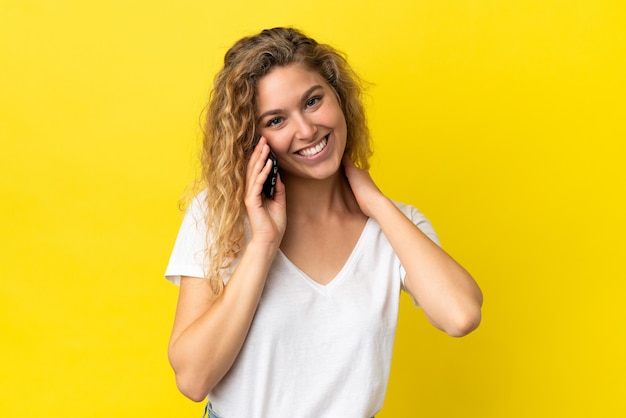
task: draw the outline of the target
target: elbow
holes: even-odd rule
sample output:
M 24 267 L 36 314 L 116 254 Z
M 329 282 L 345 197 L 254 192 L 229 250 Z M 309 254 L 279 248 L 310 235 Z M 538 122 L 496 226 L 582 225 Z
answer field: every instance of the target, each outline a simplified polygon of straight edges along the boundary
M 170 356 L 170 363 L 174 371 L 177 388 L 184 396 L 195 402 L 202 402 L 208 395 L 213 386 L 209 378 L 205 378 L 195 370 L 188 365 L 176 364 Z
M 467 335 L 476 329 L 481 324 L 482 314 L 483 297 L 482 293 L 477 286 L 476 290 L 471 298 L 467 299 L 462 303 L 458 303 L 456 312 L 450 324 L 449 328 L 444 330 L 452 337 L 462 337 Z
M 195 402 L 201 402 L 207 398 L 210 389 L 207 385 L 200 382 L 196 379 L 191 378 L 183 375 L 179 373 L 176 373 L 176 383 L 179 390 L 184 396 Z
M 206 371 L 201 371 L 194 365 L 184 361 L 185 356 L 180 353 L 177 353 L 173 344 L 170 344 L 168 352 L 169 361 L 174 373 L 177 388 L 184 396 L 195 402 L 201 402 L 207 398 L 208 394 L 212 389 L 215 384 L 212 379 L 212 374 Z
M 475 308 L 458 315 L 456 319 L 444 330 L 447 334 L 453 337 L 462 337 L 467 335 L 476 329 L 480 324 L 482 316 L 480 306 Z

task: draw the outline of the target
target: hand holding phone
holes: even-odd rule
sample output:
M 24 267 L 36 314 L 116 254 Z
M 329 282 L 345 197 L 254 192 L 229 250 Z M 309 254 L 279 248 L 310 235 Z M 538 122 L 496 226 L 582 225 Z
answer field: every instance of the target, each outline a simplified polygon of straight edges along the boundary
M 267 159 L 272 161 L 272 169 L 269 174 L 263 185 L 262 193 L 268 198 L 272 199 L 274 195 L 277 180 L 278 172 L 278 165 L 277 160 L 273 153 L 270 151 Z

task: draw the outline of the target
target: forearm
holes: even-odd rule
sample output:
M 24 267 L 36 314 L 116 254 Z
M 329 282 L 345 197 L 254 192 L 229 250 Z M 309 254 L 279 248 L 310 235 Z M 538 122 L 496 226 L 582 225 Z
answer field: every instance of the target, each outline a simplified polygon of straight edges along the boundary
M 369 208 L 372 217 L 378 222 L 406 271 L 405 286 L 407 290 L 419 304 L 433 325 L 453 336 L 461 336 L 470 332 L 478 326 L 481 316 L 482 294 L 476 283 L 467 271 L 429 238 L 388 199 L 382 195 Z
M 245 340 L 261 296 L 268 271 L 277 249 L 264 245 L 257 245 L 251 242 L 242 254 L 242 258 L 221 294 L 192 322 L 171 339 L 169 354 L 170 361 L 175 372 L 179 388 L 187 396 L 195 400 L 202 400 L 229 370 L 237 356 Z

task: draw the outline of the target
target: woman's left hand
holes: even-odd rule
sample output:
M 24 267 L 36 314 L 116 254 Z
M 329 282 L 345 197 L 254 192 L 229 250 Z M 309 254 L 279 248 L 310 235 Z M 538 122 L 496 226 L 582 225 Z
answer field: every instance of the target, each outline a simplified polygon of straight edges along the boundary
M 344 169 L 344 171 L 361 211 L 369 217 L 375 218 L 374 211 L 375 204 L 386 198 L 374 182 L 367 170 L 361 169 L 355 166 L 351 159 L 346 155 L 345 155 L 342 162 Z
M 367 170 L 357 168 L 348 157 L 344 155 L 343 162 L 344 171 L 361 211 L 369 217 L 377 221 L 406 271 L 404 283 L 406 289 L 419 304 L 434 326 L 454 336 L 463 336 L 478 326 L 481 316 L 482 294 L 478 286 L 468 272 L 430 239 L 389 199 L 385 197 L 375 184 Z

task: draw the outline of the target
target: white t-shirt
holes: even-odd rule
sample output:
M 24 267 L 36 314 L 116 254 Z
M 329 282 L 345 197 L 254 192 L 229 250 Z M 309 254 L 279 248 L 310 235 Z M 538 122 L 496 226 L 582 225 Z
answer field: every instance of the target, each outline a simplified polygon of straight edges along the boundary
M 272 263 L 260 302 L 244 345 L 230 370 L 209 395 L 215 413 L 222 418 L 320 418 L 370 418 L 382 408 L 389 375 L 400 297 L 405 271 L 378 224 L 370 218 L 349 258 L 337 276 L 328 285 L 321 285 L 299 270 L 280 250 Z M 203 223 L 204 197 L 200 195 L 193 202 L 184 219 L 166 273 L 168 280 L 178 284 L 181 276 L 204 277 L 205 227 Z M 412 206 L 396 204 L 425 234 L 438 244 L 438 239 L 429 221 Z

